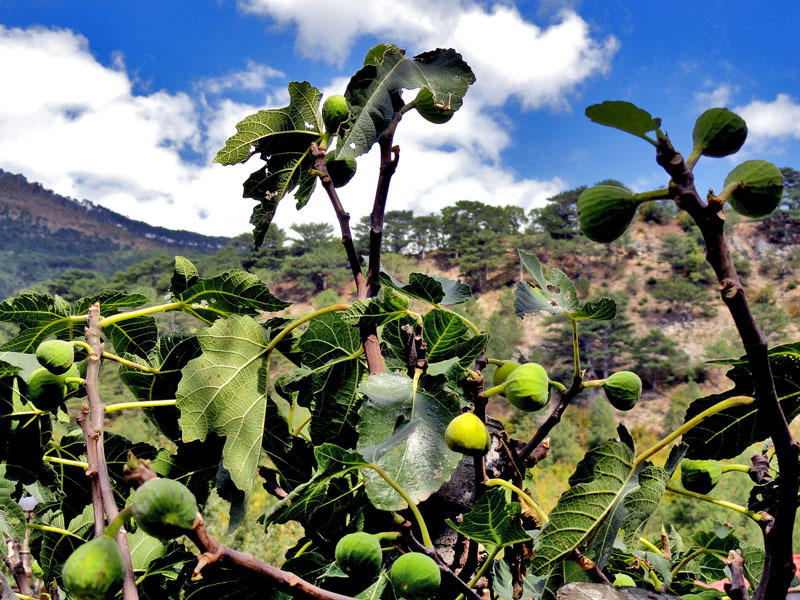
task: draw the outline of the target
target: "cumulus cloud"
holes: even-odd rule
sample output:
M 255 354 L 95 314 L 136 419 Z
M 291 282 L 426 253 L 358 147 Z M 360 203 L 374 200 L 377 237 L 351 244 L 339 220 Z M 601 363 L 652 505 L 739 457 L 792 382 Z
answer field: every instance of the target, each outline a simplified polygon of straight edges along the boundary
M 272 66 L 250 61 L 239 71 L 199 81 L 191 91 L 134 93 L 135 78 L 126 69 L 123 54 L 116 52 L 110 66 L 104 66 L 92 55 L 88 40 L 70 30 L 40 28 L 14 29 L 0 27 L 0 81 L 25 81 L 27 85 L 9 86 L 0 97 L 0 168 L 23 174 L 64 195 L 93 200 L 125 215 L 151 223 L 219 235 L 232 235 L 246 230 L 254 202 L 240 198 L 242 181 L 262 164 L 257 158 L 244 165 L 224 167 L 210 162 L 238 121 L 261 108 L 275 108 L 287 104 L 284 75 Z M 430 213 L 463 198 L 532 208 L 566 187 L 558 178 L 541 181 L 527 178 L 502 164 L 502 152 L 513 142 L 501 107 L 512 98 L 524 109 L 568 107 L 567 99 L 587 77 L 606 72 L 619 43 L 612 36 L 602 41 L 593 38 L 588 25 L 575 13 L 565 9 L 547 28 L 525 20 L 513 6 L 501 3 L 489 8 L 464 0 L 443 0 L 433 5 L 416 0 L 402 4 L 381 0 L 365 3 L 355 0 L 302 3 L 274 0 L 241 0 L 242 8 L 297 27 L 297 45 L 304 54 L 335 62 L 346 58 L 350 44 L 362 35 L 382 35 L 413 48 L 458 47 L 479 77 L 462 109 L 445 125 L 431 126 L 413 112 L 406 115 L 395 139 L 402 147 L 400 167 L 392 183 L 391 207 Z M 354 219 L 370 212 L 379 157 L 375 151 L 359 159 L 359 175 L 341 192 Z M 295 222 L 335 220 L 324 193 L 318 189 L 309 208 L 297 213 L 288 197 L 277 211 L 276 222 L 284 228 Z M 243 91 L 264 93 L 264 105 L 252 106 L 229 99 L 232 92 Z M 323 93 L 341 93 L 347 79 L 331 80 Z M 329 38 L 321 39 L 322 24 L 337 31 L 337 42 L 328 47 Z
M 729 106 L 734 92 L 733 86 L 726 84 L 722 84 L 715 86 L 710 82 L 707 82 L 708 91 L 700 91 L 695 93 L 694 96 L 697 107 L 701 110 L 718 107 L 725 107 Z
M 759 100 L 755 100 L 746 105 L 737 107 L 733 110 L 746 121 L 749 135 L 760 139 L 773 138 L 784 139 L 791 138 L 800 139 L 800 104 L 788 94 L 778 94 L 774 100 L 769 102 Z
M 501 106 L 512 96 L 525 108 L 531 109 L 546 106 L 562 108 L 567 107 L 566 96 L 589 76 L 606 73 L 620 44 L 613 35 L 599 42 L 592 37 L 588 24 L 572 10 L 564 9 L 554 24 L 543 28 L 525 19 L 513 5 L 498 2 L 489 9 L 480 4 L 466 0 L 444 0 L 434 3 L 418 0 L 399 3 L 392 0 L 376 0 L 366 3 L 361 0 L 310 0 L 300 3 L 289 0 L 239 0 L 239 6 L 245 11 L 269 17 L 281 25 L 295 25 L 297 32 L 296 49 L 303 55 L 340 64 L 349 54 L 352 43 L 361 35 L 386 36 L 390 41 L 416 48 L 454 47 L 460 51 L 479 77 L 472 96 L 480 95 L 484 103 Z M 322 30 L 336 31 L 335 40 L 318 34 Z

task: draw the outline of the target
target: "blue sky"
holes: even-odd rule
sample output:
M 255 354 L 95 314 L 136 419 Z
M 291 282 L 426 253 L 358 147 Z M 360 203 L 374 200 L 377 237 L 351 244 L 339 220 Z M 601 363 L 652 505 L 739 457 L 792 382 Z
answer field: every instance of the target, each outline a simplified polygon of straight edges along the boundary
M 244 166 L 223 167 L 210 161 L 238 121 L 259 109 L 286 105 L 288 81 L 308 80 L 327 94 L 341 92 L 371 46 L 389 40 L 415 54 L 438 47 L 453 47 L 464 55 L 478 78 L 466 96 L 464 108 L 446 125 L 434 126 L 409 113 L 396 134 L 402 157 L 388 205 L 427 213 L 463 198 L 532 208 L 559 191 L 609 178 L 619 179 L 637 191 L 662 187 L 667 181 L 654 162 L 651 146 L 633 137 L 592 123 L 582 114 L 585 106 L 608 99 L 628 100 L 663 118 L 663 126 L 678 148 L 688 155 L 694 118 L 710 106 L 727 106 L 746 118 L 751 133 L 743 150 L 732 158 L 702 160 L 695 169 L 699 189 L 719 188 L 727 172 L 744 159 L 759 158 L 800 169 L 800 8 L 796 1 L 617 2 L 421 0 L 221 0 L 112 2 L 87 0 L 0 0 L 0 168 L 19 173 L 69 196 L 88 199 L 149 223 L 229 236 L 247 230 L 252 201 L 241 198 L 241 182 L 261 165 L 256 157 Z M 359 158 L 359 173 L 341 195 L 354 220 L 369 211 L 378 159 L 372 154 Z M 275 221 L 284 227 L 298 221 L 335 221 L 324 195 L 319 191 L 300 213 L 289 198 L 281 204 Z

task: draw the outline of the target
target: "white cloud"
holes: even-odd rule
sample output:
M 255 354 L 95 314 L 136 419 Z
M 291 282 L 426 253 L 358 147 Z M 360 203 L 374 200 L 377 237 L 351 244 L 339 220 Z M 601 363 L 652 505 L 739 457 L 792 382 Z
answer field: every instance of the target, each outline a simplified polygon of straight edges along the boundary
M 768 102 L 755 100 L 746 105 L 737 107 L 733 110 L 746 121 L 749 135 L 758 138 L 777 138 L 781 139 L 792 138 L 800 139 L 800 105 L 789 94 L 778 94 L 775 100 Z
M 25 81 L 27 85 L 11 86 L 0 95 L 0 168 L 20 173 L 64 195 L 92 200 L 137 220 L 218 235 L 233 235 L 246 230 L 254 202 L 241 198 L 242 181 L 262 164 L 257 158 L 244 165 L 223 167 L 209 162 L 239 120 L 261 108 L 284 106 L 288 100 L 283 84 L 272 89 L 270 80 L 284 76 L 270 66 L 248 61 L 244 70 L 198 82 L 191 93 L 134 93 L 134 76 L 126 70 L 123 54 L 116 53 L 110 66 L 101 65 L 91 53 L 87 39 L 71 31 L 40 28 L 10 29 L 0 26 L 0 81 Z M 395 139 L 401 147 L 400 165 L 392 185 L 389 209 L 412 208 L 418 212 L 433 212 L 460 199 L 473 199 L 495 205 L 517 204 L 526 208 L 543 205 L 544 199 L 566 188 L 558 177 L 543 181 L 526 178 L 502 164 L 502 153 L 513 141 L 500 106 L 513 97 L 525 108 L 549 107 L 565 108 L 567 96 L 587 77 L 605 71 L 618 45 L 614 37 L 599 43 L 591 38 L 587 24 L 573 12 L 563 12 L 556 23 L 544 29 L 524 20 L 513 7 L 498 5 L 489 11 L 461 0 L 443 0 L 431 9 L 420 2 L 405 3 L 402 10 L 388 2 L 357 3 L 362 12 L 326 2 L 300 10 L 294 2 L 250 2 L 284 23 L 298 22 L 298 45 L 309 51 L 331 51 L 314 33 L 316 22 L 336 23 L 335 11 L 360 15 L 355 21 L 344 19 L 339 40 L 351 41 L 363 33 L 386 34 L 423 49 L 449 45 L 460 49 L 479 77 L 463 108 L 446 125 L 432 126 L 413 112 L 406 115 Z M 354 221 L 371 210 L 378 160 L 376 150 L 359 159 L 359 175 L 341 193 Z M 294 222 L 336 221 L 323 191 L 318 189 L 309 207 L 300 212 L 293 210 L 294 199 L 287 197 L 278 210 L 275 222 L 285 228 Z M 233 90 L 260 91 L 266 97 L 264 106 L 248 106 L 224 97 Z M 323 90 L 326 94 L 342 92 L 347 79 L 338 79 Z M 207 157 L 201 164 L 186 159 L 187 155 Z
M 715 87 L 708 81 L 706 87 L 713 88 L 702 92 L 695 92 L 694 96 L 697 107 L 701 110 L 705 110 L 710 108 L 723 107 L 729 106 L 734 92 L 733 86 L 726 84 L 721 84 Z
M 548 106 L 566 108 L 566 96 L 588 77 L 607 72 L 612 58 L 619 47 L 619 41 L 611 35 L 601 42 L 592 38 L 588 24 L 574 11 L 566 9 L 561 12 L 558 21 L 544 29 L 524 19 L 515 6 L 497 2 L 488 10 L 481 4 L 467 0 L 442 0 L 433 4 L 427 1 L 364 0 L 310 0 L 300 3 L 293 0 L 238 0 L 242 10 L 272 18 L 281 25 L 295 25 L 297 29 L 296 48 L 303 55 L 340 64 L 349 54 L 352 43 L 361 35 L 385 36 L 392 42 L 426 50 L 437 47 L 453 47 L 460 51 L 478 77 L 471 97 L 480 96 L 483 104 L 500 106 L 513 96 L 526 109 Z M 322 30 L 336 31 L 336 38 L 319 35 Z

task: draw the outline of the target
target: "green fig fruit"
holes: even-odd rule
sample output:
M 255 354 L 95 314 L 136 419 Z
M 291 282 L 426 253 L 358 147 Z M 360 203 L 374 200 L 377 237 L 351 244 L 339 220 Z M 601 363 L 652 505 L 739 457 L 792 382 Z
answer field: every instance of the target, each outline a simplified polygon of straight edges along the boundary
M 400 597 L 409 600 L 425 600 L 434 594 L 438 589 L 441 583 L 441 576 L 439 568 L 435 561 L 427 555 L 416 552 L 410 552 L 399 557 L 393 564 L 390 571 L 390 578 L 395 594 Z
M 521 410 L 530 411 L 540 410 L 546 406 L 549 400 L 549 379 L 544 367 L 535 363 L 526 363 L 513 370 L 508 376 L 505 382 L 504 395 L 510 403 Z
M 703 155 L 713 157 L 723 157 L 737 152 L 745 142 L 747 135 L 747 127 L 745 121 L 739 116 L 725 108 L 711 108 L 702 113 L 696 121 L 693 131 L 693 143 L 695 148 L 700 149 Z
M 66 341 L 60 340 L 48 340 L 41 343 L 36 350 L 36 358 L 40 365 L 46 368 L 53 374 L 60 375 L 66 372 L 72 366 L 74 359 L 74 350 L 72 344 Z
M 455 417 L 448 425 L 445 432 L 445 440 L 448 447 L 452 451 L 471 456 L 483 456 L 489 451 L 491 444 L 491 439 L 485 424 L 473 412 L 468 412 Z
M 493 386 L 502 385 L 506 380 L 509 374 L 518 367 L 521 365 L 518 362 L 510 360 L 504 360 L 501 365 L 496 368 L 493 377 Z
M 415 106 L 418 113 L 427 121 L 437 124 L 443 124 L 450 120 L 456 111 L 445 106 L 440 103 L 435 102 L 432 94 L 430 90 L 426 88 L 422 88 L 418 93 L 415 99 Z
M 349 575 L 355 575 L 366 578 L 372 581 L 379 572 L 382 564 L 383 558 L 380 542 L 376 536 L 365 532 L 355 532 L 343 536 L 335 546 L 335 560 L 340 569 Z
M 742 163 L 732 170 L 726 178 L 724 183 L 726 187 L 739 181 L 740 186 L 734 190 L 729 198 L 729 202 L 735 211 L 747 217 L 758 218 L 768 216 L 779 206 L 783 192 L 783 180 L 781 172 L 774 164 L 763 160 L 750 160 Z
M 714 460 L 698 460 L 684 459 L 681 464 L 681 482 L 684 488 L 687 490 L 701 494 L 708 494 L 715 486 L 718 482 L 722 474 L 722 468 L 721 464 Z
M 344 159 L 337 160 L 330 158 L 334 155 L 326 155 L 326 168 L 335 188 L 342 187 L 352 179 L 356 172 L 357 166 L 356 159 L 352 157 L 348 157 Z
M 69 592 L 70 597 L 80 600 L 101 600 L 113 598 L 122 586 L 125 568 L 122 555 L 115 540 L 107 537 L 99 537 L 79 546 L 67 559 L 63 567 L 62 574 L 63 587 Z
M 623 234 L 630 224 L 641 201 L 635 198 L 634 194 L 626 189 L 610 185 L 598 185 L 586 189 L 580 195 L 577 202 L 580 227 L 582 231 L 590 240 L 601 243 L 609 243 L 615 240 Z
M 188 488 L 178 481 L 164 478 L 155 478 L 147 481 L 138 488 L 134 494 L 131 505 L 132 512 L 137 524 L 147 534 L 162 539 L 170 539 L 184 534 L 193 528 L 196 514 L 198 509 L 195 497 Z
M 67 393 L 67 388 L 64 381 L 64 376 L 51 373 L 48 369 L 41 367 L 32 372 L 27 382 L 29 400 L 37 409 L 45 411 L 56 409 L 64 400 Z
M 324 103 L 322 109 L 322 117 L 326 130 L 331 133 L 336 133 L 340 126 L 348 119 L 349 113 L 347 102 L 344 96 L 340 95 L 332 95 L 327 98 Z
M 619 587 L 636 587 L 635 581 L 627 574 L 617 573 L 613 582 L 612 585 Z
M 610 404 L 618 410 L 625 411 L 632 409 L 636 404 L 642 393 L 642 382 L 637 374 L 629 371 L 620 371 L 613 374 L 606 379 L 603 386 L 605 394 Z

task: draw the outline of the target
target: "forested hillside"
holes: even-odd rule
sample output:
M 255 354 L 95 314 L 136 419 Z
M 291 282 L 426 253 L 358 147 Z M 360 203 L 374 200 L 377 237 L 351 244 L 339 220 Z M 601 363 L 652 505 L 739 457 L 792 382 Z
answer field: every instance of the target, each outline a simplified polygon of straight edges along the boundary
M 170 230 L 133 220 L 85 200 L 79 201 L 56 194 L 37 183 L 31 183 L 23 176 L 0 170 L 0 297 L 5 297 L 36 282 L 53 277 L 67 269 L 75 268 L 109 276 L 118 270 L 160 252 L 180 252 L 198 255 L 215 252 L 226 244 L 228 238 L 204 236 L 193 232 Z

